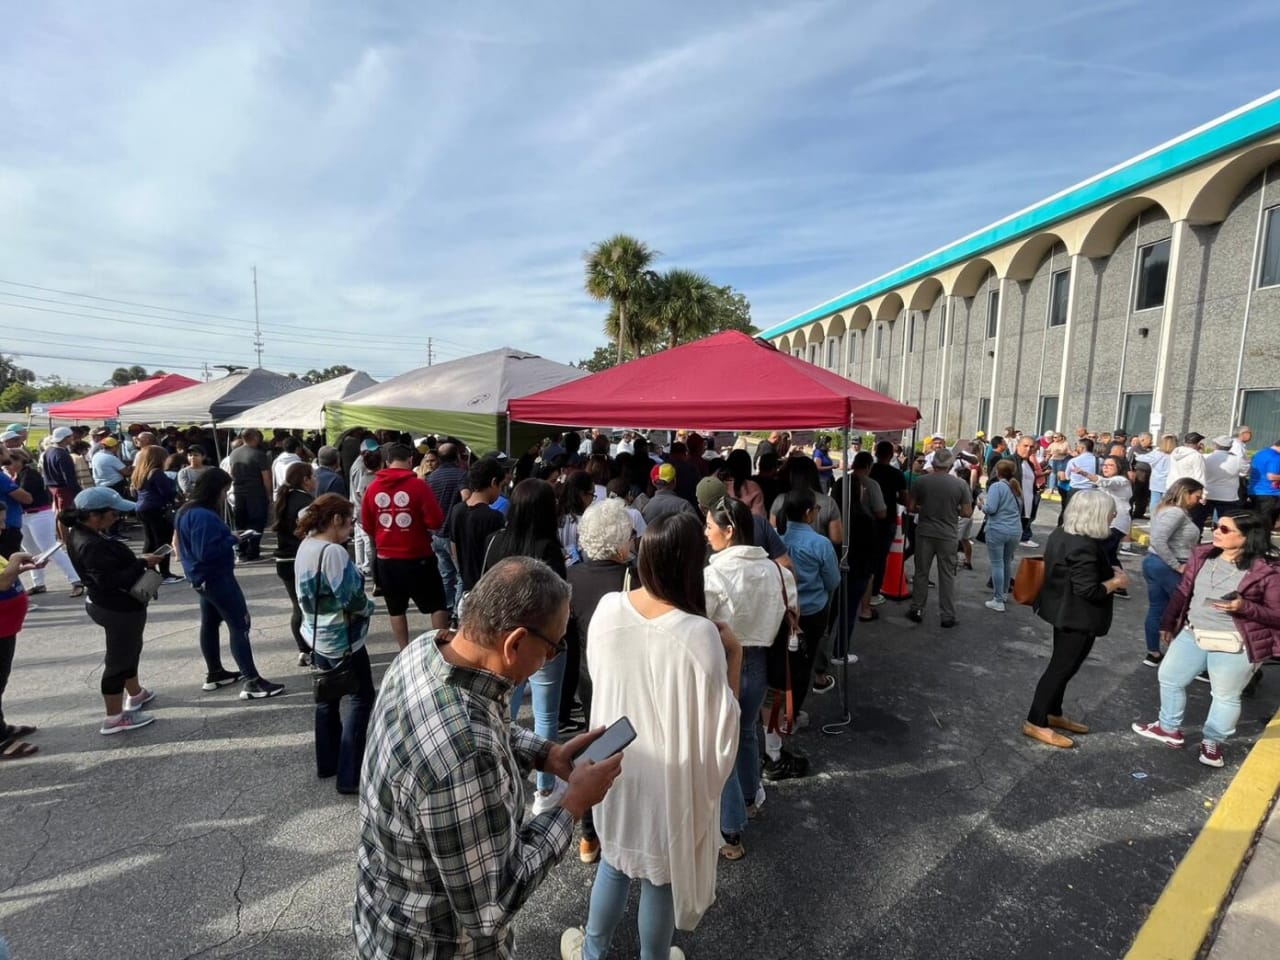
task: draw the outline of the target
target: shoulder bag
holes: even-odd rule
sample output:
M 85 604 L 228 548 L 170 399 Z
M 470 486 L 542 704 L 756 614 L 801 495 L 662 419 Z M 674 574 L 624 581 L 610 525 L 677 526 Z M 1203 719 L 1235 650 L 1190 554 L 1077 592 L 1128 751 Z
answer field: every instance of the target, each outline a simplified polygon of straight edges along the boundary
M 312 682 L 314 701 L 318 704 L 336 704 L 345 696 L 357 694 L 359 686 L 358 679 L 351 666 L 351 655 L 350 640 L 348 634 L 348 649 L 336 665 L 327 669 L 317 670 L 312 674 Z M 317 630 L 319 601 L 324 582 L 323 557 L 332 544 L 328 544 L 322 551 L 317 566 L 317 576 L 320 582 L 317 591 L 315 607 L 313 611 L 312 637 L 313 653 Z
M 788 605 L 784 576 L 781 566 L 774 563 L 778 570 L 781 592 L 784 605 L 784 614 L 773 642 L 768 649 L 766 657 L 767 685 L 779 695 L 775 695 L 768 725 L 769 731 L 791 732 L 794 728 L 794 702 L 791 657 L 799 652 L 804 639 L 800 631 L 798 614 Z
M 1043 556 L 1028 556 L 1021 559 L 1014 581 L 1012 593 L 1013 598 L 1018 604 L 1033 606 L 1037 603 L 1045 580 L 1045 561 Z
M 126 592 L 135 600 L 145 605 L 157 598 L 162 581 L 162 577 L 159 572 L 148 567 L 137 579 Z

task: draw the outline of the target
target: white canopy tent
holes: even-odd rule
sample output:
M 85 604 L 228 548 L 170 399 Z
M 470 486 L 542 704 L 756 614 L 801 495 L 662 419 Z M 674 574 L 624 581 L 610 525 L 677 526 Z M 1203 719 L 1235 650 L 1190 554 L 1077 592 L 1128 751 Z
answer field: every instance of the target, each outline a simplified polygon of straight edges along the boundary
M 251 427 L 314 430 L 319 431 L 325 428 L 324 404 L 334 401 L 338 401 L 377 385 L 377 381 L 363 371 L 354 372 L 296 390 L 251 408 L 236 416 L 220 422 L 220 426 L 238 429 Z

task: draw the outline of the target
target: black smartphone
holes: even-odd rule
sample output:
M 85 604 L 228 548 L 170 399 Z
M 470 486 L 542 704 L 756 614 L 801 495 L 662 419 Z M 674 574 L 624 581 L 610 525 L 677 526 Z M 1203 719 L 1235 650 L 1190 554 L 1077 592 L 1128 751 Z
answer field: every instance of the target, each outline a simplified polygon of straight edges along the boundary
M 629 719 L 623 716 L 608 727 L 602 735 L 591 743 L 582 751 L 571 759 L 574 765 L 584 760 L 596 763 L 601 762 L 622 751 L 636 739 L 636 733 Z
M 1239 598 L 1239 591 L 1231 591 L 1218 598 L 1211 598 L 1207 601 L 1211 604 L 1216 603 L 1227 603 Z

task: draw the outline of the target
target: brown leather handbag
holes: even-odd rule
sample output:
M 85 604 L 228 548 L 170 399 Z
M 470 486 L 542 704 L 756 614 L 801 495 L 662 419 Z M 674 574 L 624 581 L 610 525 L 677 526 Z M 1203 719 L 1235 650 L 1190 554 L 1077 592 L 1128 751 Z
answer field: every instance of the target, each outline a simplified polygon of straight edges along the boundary
M 1015 577 L 1012 592 L 1013 599 L 1019 604 L 1032 606 L 1037 602 L 1045 581 L 1045 561 L 1043 556 L 1029 556 L 1021 560 Z

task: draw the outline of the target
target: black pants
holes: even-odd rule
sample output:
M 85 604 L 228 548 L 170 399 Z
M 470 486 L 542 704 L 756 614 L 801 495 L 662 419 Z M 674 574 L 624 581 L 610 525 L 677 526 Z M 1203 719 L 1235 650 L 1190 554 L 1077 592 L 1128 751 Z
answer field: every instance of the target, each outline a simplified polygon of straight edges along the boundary
M 303 614 L 297 596 L 295 576 L 295 559 L 276 559 L 276 573 L 283 583 L 290 599 L 292 610 L 290 625 L 292 635 L 300 653 L 310 653 L 311 648 L 307 644 L 302 636 L 301 629 Z
M 1215 514 L 1219 517 L 1240 509 L 1240 502 L 1237 500 L 1224 501 L 1220 500 L 1209 500 L 1204 502 L 1208 509 L 1207 514 L 1207 519 L 1211 519 Z
M 890 518 L 877 522 L 876 531 L 879 538 L 875 545 L 876 549 L 872 590 L 873 594 L 879 593 L 882 587 L 888 559 L 896 533 L 897 525 L 896 508 L 895 504 L 895 514 Z M 859 596 L 858 600 L 859 606 L 862 600 Z M 850 609 L 859 609 L 851 605 Z
M 137 510 L 137 514 L 144 528 L 144 553 L 150 554 L 163 545 L 171 543 L 174 531 L 166 510 L 162 508 L 158 509 Z M 170 556 L 166 555 L 158 565 L 158 572 L 164 577 L 170 577 Z
M 1067 685 L 1083 664 L 1093 646 L 1095 639 L 1093 635 L 1079 631 L 1054 628 L 1053 636 L 1053 648 L 1050 661 L 1037 685 L 1027 721 L 1036 726 L 1047 727 L 1049 716 L 1063 716 L 1063 699 Z
M 1071 488 L 1060 488 L 1060 494 L 1061 498 L 1059 515 L 1057 519 L 1057 526 L 1061 527 L 1064 520 L 1066 510 L 1073 492 Z
M 3 697 L 11 671 L 16 648 L 16 634 L 5 637 L 0 637 L 0 740 L 4 740 L 7 727 L 3 712 Z
M 100 688 L 104 696 L 118 695 L 124 692 L 126 681 L 136 679 L 143 642 L 143 634 L 147 617 L 147 610 L 121 611 L 108 609 L 97 604 L 89 603 L 85 605 L 91 619 L 104 629 L 106 637 L 105 663 Z
M 260 555 L 261 534 L 266 525 L 269 511 L 269 501 L 264 497 L 237 495 L 234 505 L 234 524 L 238 531 L 254 530 L 258 535 L 244 537 L 236 549 L 242 560 L 250 561 L 258 559 Z
M 6 527 L 0 530 L 0 556 L 7 557 L 22 550 L 22 527 Z
M 800 626 L 803 637 L 800 651 L 789 654 L 790 660 L 794 710 L 799 713 L 812 683 L 814 664 L 822 644 L 828 623 L 828 608 L 824 607 L 820 612 L 800 616 Z
M 1146 518 L 1151 492 L 1149 478 L 1144 480 L 1140 473 L 1132 485 L 1131 516 L 1135 519 Z
M 1268 529 L 1274 528 L 1277 518 L 1280 518 L 1280 496 L 1267 496 L 1253 495 L 1253 508 L 1263 516 L 1268 523 Z
M 580 680 L 582 644 L 585 638 L 580 636 L 580 630 L 571 629 L 565 653 L 566 658 L 565 671 L 562 684 L 559 711 L 559 719 L 561 723 L 571 722 L 572 709 Z M 589 706 L 584 702 L 584 709 Z M 589 717 L 589 713 L 584 714 Z
M 1203 501 L 1199 504 L 1188 508 L 1188 512 L 1193 522 L 1196 526 L 1197 530 L 1203 530 L 1207 522 L 1212 515 L 1213 509 L 1209 501 Z

